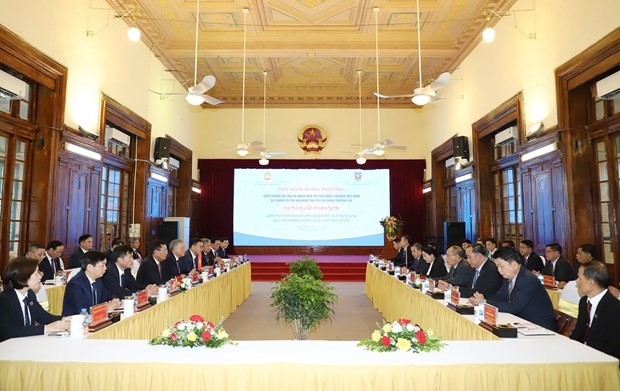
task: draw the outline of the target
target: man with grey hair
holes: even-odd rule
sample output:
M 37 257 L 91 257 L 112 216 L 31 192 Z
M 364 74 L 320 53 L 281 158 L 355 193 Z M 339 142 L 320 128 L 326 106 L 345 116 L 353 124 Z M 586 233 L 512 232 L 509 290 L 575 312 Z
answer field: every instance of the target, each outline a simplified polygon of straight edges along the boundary
M 450 246 L 446 253 L 446 262 L 450 268 L 448 274 L 439 278 L 439 287 L 445 291 L 450 284 L 458 286 L 471 286 L 475 270 L 470 267 L 465 258 L 465 251 L 459 246 Z
M 164 280 L 168 280 L 177 276 L 187 274 L 192 270 L 191 265 L 187 265 L 184 258 L 186 247 L 183 241 L 179 239 L 173 239 L 169 245 L 169 252 L 167 258 L 162 264 L 162 273 L 164 277 Z

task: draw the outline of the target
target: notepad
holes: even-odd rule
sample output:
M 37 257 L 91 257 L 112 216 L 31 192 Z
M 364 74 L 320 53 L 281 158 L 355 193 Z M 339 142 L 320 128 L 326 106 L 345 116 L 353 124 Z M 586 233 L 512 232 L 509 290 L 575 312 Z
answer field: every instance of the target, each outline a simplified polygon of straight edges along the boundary
M 527 336 L 538 336 L 552 335 L 556 334 L 552 331 L 532 323 L 515 323 L 514 326 L 517 327 L 518 333 Z

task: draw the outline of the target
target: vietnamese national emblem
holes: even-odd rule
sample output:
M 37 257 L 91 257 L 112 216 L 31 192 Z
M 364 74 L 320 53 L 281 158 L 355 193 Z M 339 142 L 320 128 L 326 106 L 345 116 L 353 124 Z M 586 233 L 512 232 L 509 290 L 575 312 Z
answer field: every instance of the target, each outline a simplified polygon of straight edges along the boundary
M 306 153 L 320 153 L 324 148 L 327 142 L 327 135 L 325 131 L 315 125 L 310 125 L 303 128 L 299 133 L 298 138 L 298 142 L 301 149 Z

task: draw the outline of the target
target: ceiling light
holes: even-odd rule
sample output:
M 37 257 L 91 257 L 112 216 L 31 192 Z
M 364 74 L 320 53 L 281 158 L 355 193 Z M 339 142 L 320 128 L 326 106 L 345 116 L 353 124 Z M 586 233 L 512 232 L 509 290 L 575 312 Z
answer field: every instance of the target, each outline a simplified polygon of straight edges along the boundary
M 558 149 L 558 145 L 555 141 L 554 143 L 548 144 L 544 146 L 524 154 L 521 157 L 521 161 L 524 162 L 535 158 L 555 151 Z
M 259 162 L 260 165 L 265 166 L 269 164 L 269 160 L 264 157 L 260 159 Z
M 429 95 L 423 94 L 418 94 L 420 95 L 416 95 L 411 99 L 413 103 L 419 106 L 423 106 L 431 101 L 431 97 Z
M 94 160 L 101 161 L 102 159 L 102 155 L 98 153 L 85 148 L 81 147 L 77 145 L 65 142 L 65 150 L 75 153 L 80 155 Z
M 455 183 L 460 183 L 469 180 L 473 179 L 473 174 L 470 173 L 470 174 L 463 175 L 455 178 Z
M 238 155 L 243 157 L 248 155 L 249 151 L 246 149 L 238 149 L 237 152 Z
M 164 183 L 168 183 L 168 178 L 164 176 L 154 172 L 151 172 L 150 175 L 151 178 Z
M 133 42 L 137 42 L 139 41 L 141 36 L 141 32 L 139 29 L 135 27 L 131 27 L 128 31 L 128 36 L 129 40 Z
M 428 193 L 432 191 L 431 187 L 426 187 L 425 189 L 424 187 L 422 193 L 424 194 Z
M 367 159 L 363 157 L 365 156 L 359 156 L 356 160 L 356 162 L 360 165 L 364 165 L 367 160 Z
M 377 156 L 383 156 L 385 153 L 384 149 L 380 148 L 379 148 L 375 150 L 374 153 Z
M 491 27 L 486 27 L 483 32 L 482 34 L 483 40 L 486 43 L 490 43 L 494 41 L 495 35 L 495 30 Z
M 193 187 L 192 185 L 192 192 L 199 194 L 201 193 L 201 189 L 196 187 Z
M 190 104 L 196 106 L 198 106 L 204 103 L 204 98 L 200 95 L 188 94 L 186 97 L 186 101 Z

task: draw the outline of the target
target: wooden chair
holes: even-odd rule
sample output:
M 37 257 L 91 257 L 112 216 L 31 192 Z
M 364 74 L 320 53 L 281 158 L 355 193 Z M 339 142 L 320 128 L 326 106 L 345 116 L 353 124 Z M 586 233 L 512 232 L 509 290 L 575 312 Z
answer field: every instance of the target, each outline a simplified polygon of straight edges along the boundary
M 577 319 L 559 310 L 556 309 L 554 310 L 557 327 L 556 332 L 559 334 L 569 337 L 575 325 L 576 320 Z

